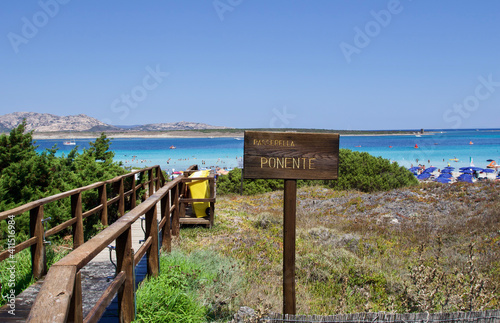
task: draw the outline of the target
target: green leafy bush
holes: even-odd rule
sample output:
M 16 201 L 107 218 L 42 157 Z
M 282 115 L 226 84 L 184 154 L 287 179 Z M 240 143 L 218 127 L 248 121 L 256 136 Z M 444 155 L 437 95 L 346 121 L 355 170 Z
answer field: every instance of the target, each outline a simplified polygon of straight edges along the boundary
M 56 157 L 57 146 L 37 154 L 32 136 L 33 132 L 25 132 L 26 123 L 24 121 L 8 135 L 0 135 L 0 211 L 9 210 L 25 203 L 97 182 L 110 179 L 126 172 L 118 163 L 113 162 L 113 153 L 109 151 L 109 141 L 104 134 L 91 143 L 91 148 L 85 149 L 80 154 L 76 146 L 67 156 Z M 59 224 L 71 218 L 71 204 L 69 198 L 44 205 L 45 218 L 51 218 L 47 225 L 47 229 Z M 16 227 L 16 237 L 19 242 L 29 236 L 29 214 L 26 213 L 15 217 Z M 99 204 L 97 189 L 83 194 L 82 199 L 83 209 L 88 210 Z M 84 223 L 86 233 L 91 232 L 98 220 L 96 216 L 85 219 Z M 6 221 L 0 221 L 0 242 L 6 238 Z M 110 196 L 112 188 L 108 187 L 108 196 Z M 60 234 L 68 234 L 67 229 Z
M 237 298 L 237 291 L 241 289 L 241 274 L 235 262 L 228 258 L 222 257 L 213 251 L 201 250 L 188 254 L 177 251 L 164 255 L 160 259 L 161 274 L 156 277 L 151 277 L 141 283 L 136 295 L 137 299 L 137 313 L 136 322 L 205 322 L 231 318 L 233 304 Z
M 338 180 L 325 180 L 321 181 L 303 180 L 298 180 L 298 186 L 317 185 L 323 185 L 340 190 L 358 190 L 364 192 L 384 191 L 418 184 L 418 182 L 412 173 L 405 168 L 380 157 L 375 157 L 365 152 L 357 152 L 346 149 L 340 149 L 339 156 Z M 283 188 L 283 180 L 245 179 L 243 185 L 243 195 L 249 195 L 268 192 Z M 233 169 L 228 175 L 219 177 L 217 183 L 217 190 L 219 194 L 240 193 L 241 187 L 241 169 Z

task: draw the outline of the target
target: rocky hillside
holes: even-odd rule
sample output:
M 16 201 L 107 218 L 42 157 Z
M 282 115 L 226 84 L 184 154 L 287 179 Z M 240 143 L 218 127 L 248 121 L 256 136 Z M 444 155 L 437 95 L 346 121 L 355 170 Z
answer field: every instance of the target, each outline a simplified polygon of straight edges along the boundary
M 132 128 L 131 130 L 146 131 L 157 131 L 178 130 L 192 130 L 215 129 L 227 129 L 227 127 L 217 126 L 207 125 L 209 124 L 190 122 L 182 121 L 180 122 L 166 123 L 162 123 L 148 124 Z
M 131 127 L 119 127 L 110 125 L 102 122 L 96 119 L 83 114 L 68 116 L 59 116 L 45 113 L 23 112 L 16 112 L 0 116 L 0 132 L 8 132 L 21 123 L 23 119 L 26 119 L 28 131 L 34 130 L 36 132 L 63 132 L 67 131 L 82 132 L 82 131 L 95 132 L 103 131 L 112 132 L 159 131 L 182 130 L 224 129 L 228 127 L 211 126 L 207 124 L 191 122 L 186 122 L 160 123 L 143 125 Z
M 96 119 L 83 114 L 68 116 L 59 116 L 45 113 L 23 112 L 16 112 L 0 116 L 0 131 L 6 132 L 14 128 L 21 123 L 23 119 L 26 119 L 28 131 L 34 130 L 36 132 L 48 132 L 69 131 L 73 131 L 77 132 L 82 131 L 102 131 L 119 130 L 119 128 L 106 124 Z

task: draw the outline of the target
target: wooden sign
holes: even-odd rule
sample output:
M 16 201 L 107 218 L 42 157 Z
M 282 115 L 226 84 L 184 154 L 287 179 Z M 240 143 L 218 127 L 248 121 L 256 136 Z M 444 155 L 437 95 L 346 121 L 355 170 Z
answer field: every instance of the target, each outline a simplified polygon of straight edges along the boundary
M 283 212 L 284 216 L 283 233 L 283 314 L 296 314 L 295 281 L 295 247 L 296 225 L 296 179 L 337 179 L 338 169 L 339 141 L 339 134 L 296 133 L 292 132 L 267 132 L 245 131 L 244 142 L 244 178 L 263 179 L 284 179 L 284 195 Z
M 338 166 L 339 138 L 339 134 L 298 133 L 294 132 L 269 132 L 245 131 L 244 142 L 244 178 L 277 179 L 337 179 Z

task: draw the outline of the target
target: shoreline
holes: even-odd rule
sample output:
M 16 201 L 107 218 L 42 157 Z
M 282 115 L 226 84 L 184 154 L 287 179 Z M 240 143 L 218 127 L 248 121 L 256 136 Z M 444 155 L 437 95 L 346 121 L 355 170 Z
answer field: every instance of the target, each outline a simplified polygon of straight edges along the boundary
M 209 131 L 210 132 L 193 130 L 182 130 L 178 131 L 154 131 L 148 132 L 144 131 L 140 132 L 104 132 L 107 137 L 113 139 L 152 138 L 221 138 L 244 137 L 244 130 L 231 132 Z M 100 137 L 101 132 L 83 132 L 79 133 L 57 132 L 45 132 L 41 133 L 33 132 L 33 139 L 92 139 Z M 357 136 L 415 136 L 416 132 L 400 132 L 396 133 L 392 132 L 377 132 L 373 133 L 360 131 L 357 133 L 342 133 L 345 131 L 317 131 L 316 133 L 338 133 L 342 136 L 356 137 Z M 437 133 L 429 131 L 418 135 L 423 136 L 433 135 Z M 267 131 L 275 131 L 279 129 L 270 129 Z M 304 131 L 310 133 L 315 133 L 314 131 Z M 284 129 L 284 132 L 291 132 Z M 301 132 L 299 128 L 297 132 Z

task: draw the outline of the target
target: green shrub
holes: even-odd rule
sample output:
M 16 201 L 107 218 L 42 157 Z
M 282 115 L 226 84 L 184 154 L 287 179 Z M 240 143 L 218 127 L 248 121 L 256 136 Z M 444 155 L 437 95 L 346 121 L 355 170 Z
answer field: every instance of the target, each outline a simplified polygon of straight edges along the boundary
M 358 190 L 364 192 L 384 191 L 419 184 L 415 176 L 404 167 L 400 166 L 396 163 L 392 163 L 388 160 L 380 157 L 375 157 L 365 152 L 357 152 L 346 149 L 340 149 L 339 156 L 339 161 L 338 180 L 332 180 L 315 181 L 311 180 L 298 180 L 298 186 L 317 185 L 323 185 L 340 190 Z M 243 195 L 250 195 L 268 192 L 283 188 L 283 180 L 245 179 L 243 185 Z M 232 193 L 239 194 L 241 189 L 241 169 L 233 169 L 229 174 L 218 178 L 217 185 L 217 190 L 219 194 L 227 194 Z
M 79 153 L 76 146 L 67 156 L 56 157 L 57 147 L 47 149 L 41 153 L 37 153 L 32 137 L 33 132 L 25 132 L 26 123 L 24 122 L 12 130 L 8 136 L 4 134 L 0 136 L 0 212 L 11 209 L 29 202 L 76 188 L 112 178 L 127 173 L 119 164 L 112 161 L 113 153 L 109 151 L 109 141 L 104 134 L 91 143 L 91 148 Z M 46 230 L 71 218 L 71 203 L 69 197 L 61 200 L 44 205 L 45 218 L 52 218 L 47 224 Z M 27 213 L 15 217 L 16 227 L 16 238 L 19 242 L 29 236 L 29 214 Z M 91 209 L 100 203 L 96 189 L 82 194 L 82 205 L 84 210 Z M 85 219 L 84 224 L 86 233 L 92 233 L 97 222 L 96 216 Z M 0 221 L 0 243 L 6 238 L 6 221 Z M 68 234 L 70 229 L 62 231 L 59 235 Z M 108 184 L 108 197 L 113 189 Z M 111 208 L 110 208 L 110 217 L 114 216 Z
M 0 262 L 0 294 L 5 295 L 10 294 L 10 290 L 14 288 L 16 296 L 29 286 L 35 282 L 31 272 L 31 256 L 29 248 L 21 251 L 13 256 L 15 258 L 8 258 L 7 260 Z M 54 263 L 63 258 L 69 251 L 56 252 L 53 247 L 49 245 L 46 248 L 47 266 L 49 267 Z M 0 297 L 0 306 L 4 305 L 7 301 L 4 297 Z
M 162 256 L 160 260 L 161 274 L 157 277 L 150 277 L 141 284 L 136 294 L 137 300 L 137 322 L 204 322 L 230 318 L 232 311 L 232 306 L 237 298 L 237 292 L 241 287 L 241 275 L 234 261 L 220 256 L 212 251 L 202 250 L 187 254 L 177 251 Z

